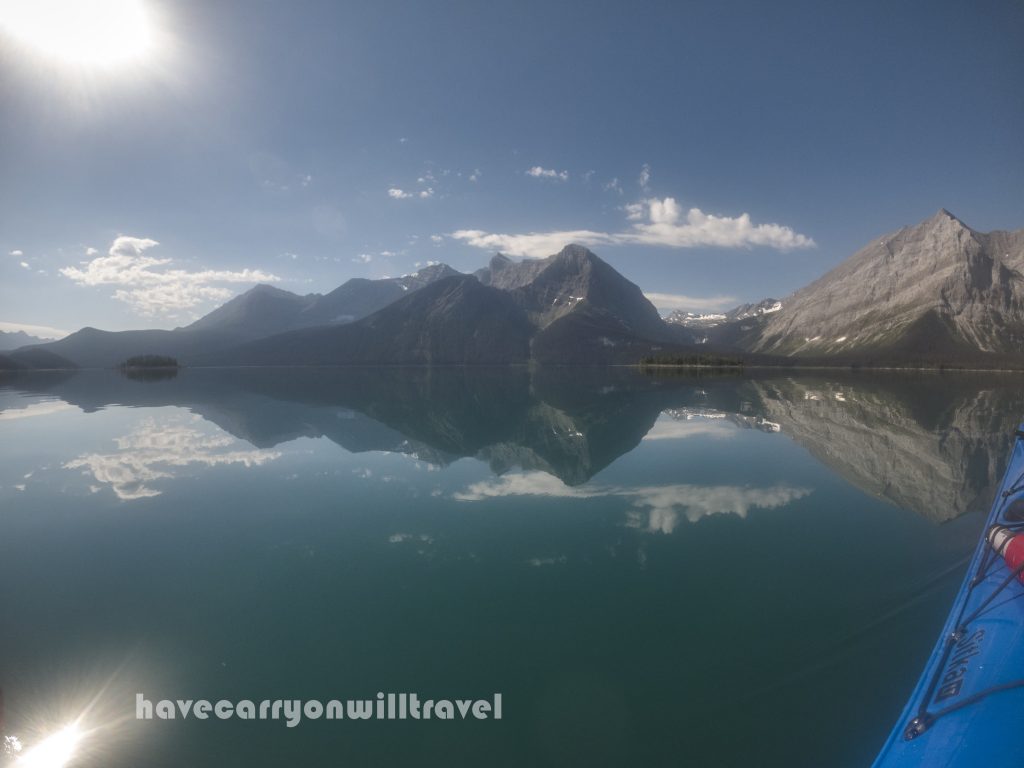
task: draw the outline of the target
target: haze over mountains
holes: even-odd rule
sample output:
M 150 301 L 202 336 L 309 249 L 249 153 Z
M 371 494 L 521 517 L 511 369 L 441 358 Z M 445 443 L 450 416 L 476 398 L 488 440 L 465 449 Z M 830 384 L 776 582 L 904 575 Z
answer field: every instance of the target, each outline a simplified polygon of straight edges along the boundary
M 31 335 L 25 332 L 26 331 L 0 331 L 0 351 L 7 351 L 17 349 L 23 346 L 44 343 L 46 343 L 46 339 Z
M 571 244 L 550 258 L 516 262 L 500 254 L 471 276 L 439 263 L 412 275 L 382 280 L 351 279 L 330 293 L 302 296 L 265 285 L 256 286 L 190 325 L 173 330 L 107 332 L 88 327 L 57 342 L 22 349 L 59 356 L 81 367 L 111 367 L 136 354 L 170 355 L 187 365 L 321 365 L 374 364 L 635 363 L 643 358 L 715 353 L 744 356 L 749 362 L 794 363 L 1014 366 L 1024 365 L 1024 231 L 979 233 L 943 209 L 924 222 L 878 238 L 822 277 L 780 301 L 773 298 L 717 314 L 674 313 L 664 320 L 639 288 L 586 248 Z

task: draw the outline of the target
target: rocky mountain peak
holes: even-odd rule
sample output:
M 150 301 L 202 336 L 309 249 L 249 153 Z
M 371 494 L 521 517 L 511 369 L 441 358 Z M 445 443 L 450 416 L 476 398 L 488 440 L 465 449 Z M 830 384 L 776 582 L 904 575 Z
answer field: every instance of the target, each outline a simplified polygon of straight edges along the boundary
M 573 243 L 565 246 L 555 257 L 556 260 L 579 262 L 590 261 L 597 258 L 595 254 L 585 247 L 581 245 Z
M 906 229 L 909 231 L 921 231 L 940 236 L 960 237 L 974 231 L 955 215 L 944 208 L 940 208 L 934 215 L 917 225 Z
M 753 351 L 809 357 L 843 356 L 871 360 L 905 360 L 910 356 L 925 360 L 963 363 L 980 354 L 1019 355 L 1024 338 L 1024 281 L 1020 273 L 1021 261 L 1015 233 L 982 234 L 973 230 L 944 208 L 926 220 L 877 239 L 823 276 L 783 301 L 784 309 L 769 316 L 741 345 Z
M 505 267 L 514 263 L 509 257 L 501 253 L 496 253 L 491 259 L 488 266 L 492 270 L 500 270 Z

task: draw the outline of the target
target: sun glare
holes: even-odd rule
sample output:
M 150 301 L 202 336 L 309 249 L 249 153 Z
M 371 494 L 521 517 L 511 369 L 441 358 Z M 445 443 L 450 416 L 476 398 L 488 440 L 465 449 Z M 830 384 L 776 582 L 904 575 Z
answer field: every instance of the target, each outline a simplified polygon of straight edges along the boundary
M 110 69 L 144 59 L 154 46 L 154 31 L 150 14 L 143 0 L 0 0 L 0 30 L 27 47 L 60 63 L 83 68 Z
M 63 768 L 73 759 L 77 747 L 82 737 L 82 733 L 77 723 L 72 723 L 28 750 L 16 760 L 15 765 L 24 768 Z

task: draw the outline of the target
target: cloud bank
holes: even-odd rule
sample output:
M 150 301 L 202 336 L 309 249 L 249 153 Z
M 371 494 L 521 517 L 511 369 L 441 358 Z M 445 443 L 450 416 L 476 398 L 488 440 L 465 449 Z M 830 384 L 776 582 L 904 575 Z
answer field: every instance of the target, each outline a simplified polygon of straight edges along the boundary
M 240 271 L 224 270 L 189 271 L 171 267 L 173 259 L 152 257 L 146 253 L 159 244 L 156 240 L 119 235 L 113 242 L 106 255 L 98 256 L 75 267 L 66 267 L 60 270 L 61 274 L 80 285 L 91 286 L 111 285 L 117 287 L 112 297 L 128 304 L 134 311 L 145 316 L 168 315 L 192 308 L 206 301 L 223 301 L 231 297 L 234 293 L 223 284 L 244 283 L 275 282 L 281 278 L 261 270 L 245 269 Z
M 611 233 L 588 230 L 572 230 L 518 234 L 490 233 L 482 230 L 466 229 L 455 231 L 450 236 L 476 247 L 529 258 L 541 258 L 557 252 L 568 243 L 576 243 L 590 247 L 613 245 L 637 245 L 679 248 L 711 247 L 734 248 L 766 247 L 781 251 L 814 247 L 815 243 L 811 237 L 797 233 L 790 227 L 774 223 L 754 224 L 747 213 L 734 217 L 712 215 L 693 207 L 684 212 L 674 198 L 667 197 L 663 199 L 651 198 L 624 207 L 631 227 L 624 231 Z

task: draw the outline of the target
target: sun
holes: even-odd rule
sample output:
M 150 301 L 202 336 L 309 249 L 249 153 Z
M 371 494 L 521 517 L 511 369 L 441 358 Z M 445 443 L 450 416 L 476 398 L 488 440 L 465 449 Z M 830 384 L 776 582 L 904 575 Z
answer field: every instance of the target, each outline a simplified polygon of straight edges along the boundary
M 145 59 L 154 47 L 154 31 L 152 18 L 144 0 L 0 0 L 0 30 L 29 49 L 62 64 L 88 69 L 116 69 Z

